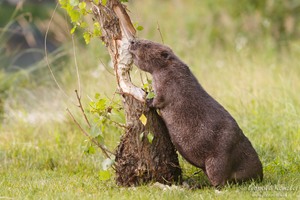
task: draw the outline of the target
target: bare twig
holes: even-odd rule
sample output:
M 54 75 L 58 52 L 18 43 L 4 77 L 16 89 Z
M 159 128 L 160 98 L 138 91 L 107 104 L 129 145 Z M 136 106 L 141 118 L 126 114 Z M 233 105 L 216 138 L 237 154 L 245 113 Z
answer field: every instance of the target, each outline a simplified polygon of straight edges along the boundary
M 126 125 L 119 123 L 115 121 L 111 121 L 112 123 L 122 128 L 123 128 L 127 129 L 128 127 Z
M 100 62 L 108 73 L 114 76 L 116 75 L 111 71 L 108 69 L 110 69 L 100 58 L 99 60 Z
M 79 98 L 81 95 L 81 87 L 80 78 L 78 66 L 77 62 L 76 53 L 76 48 L 74 39 L 74 35 L 72 35 L 72 43 L 73 47 L 74 63 L 75 65 L 77 78 L 78 84 Z
M 157 20 L 157 30 L 159 31 L 162 42 L 164 45 L 164 40 L 163 36 L 161 32 L 160 26 Z
M 86 115 L 83 107 L 81 101 L 81 97 L 79 95 L 77 90 L 75 90 L 76 95 L 79 105 L 78 106 L 80 109 L 85 119 L 85 120 L 87 123 L 89 127 L 90 129 L 91 127 L 90 123 Z
M 91 125 L 86 115 L 82 105 L 80 96 L 79 95 L 77 90 L 75 90 L 76 95 L 79 105 L 78 106 L 80 109 L 83 115 L 85 120 L 89 127 L 90 129 L 91 127 Z
M 111 159 L 110 155 L 108 154 L 116 155 L 110 151 L 102 145 L 100 144 L 85 131 L 78 122 L 73 115 L 69 109 L 68 108 L 66 109 L 68 113 L 74 122 L 79 128 L 84 135 L 88 137 L 91 142 L 98 146 L 105 155 L 107 158 Z

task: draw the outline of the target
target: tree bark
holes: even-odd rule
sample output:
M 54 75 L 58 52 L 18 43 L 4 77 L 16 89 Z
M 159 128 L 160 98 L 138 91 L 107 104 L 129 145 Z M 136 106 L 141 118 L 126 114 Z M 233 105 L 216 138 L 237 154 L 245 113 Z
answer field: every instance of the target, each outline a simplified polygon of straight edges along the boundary
M 116 183 L 122 186 L 136 186 L 144 183 L 153 182 L 159 182 L 168 184 L 181 181 L 181 169 L 179 165 L 178 157 L 175 149 L 171 141 L 166 127 L 164 122 L 154 109 L 149 109 L 145 104 L 145 94 L 143 90 L 133 85 L 130 80 L 130 76 L 129 72 L 131 67 L 132 59 L 128 50 L 129 40 L 134 38 L 135 30 L 132 24 L 124 6 L 117 0 L 108 0 L 106 5 L 94 5 L 93 9 L 95 18 L 99 21 L 102 29 L 102 39 L 105 43 L 108 49 L 114 64 L 114 69 L 116 74 L 119 90 L 122 95 L 124 108 L 126 117 L 126 129 L 117 148 L 116 155 L 116 163 L 115 167 L 116 173 Z M 147 124 L 141 123 L 140 118 L 143 113 L 147 119 Z M 148 133 L 154 136 L 152 142 L 147 138 Z

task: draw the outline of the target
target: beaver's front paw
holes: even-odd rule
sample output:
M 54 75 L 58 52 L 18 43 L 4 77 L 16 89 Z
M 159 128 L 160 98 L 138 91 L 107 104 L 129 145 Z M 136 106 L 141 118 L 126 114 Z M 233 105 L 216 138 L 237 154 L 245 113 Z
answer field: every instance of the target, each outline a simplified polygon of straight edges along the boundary
M 146 99 L 146 103 L 149 108 L 154 108 L 153 102 L 154 98 L 150 98 L 152 99 Z

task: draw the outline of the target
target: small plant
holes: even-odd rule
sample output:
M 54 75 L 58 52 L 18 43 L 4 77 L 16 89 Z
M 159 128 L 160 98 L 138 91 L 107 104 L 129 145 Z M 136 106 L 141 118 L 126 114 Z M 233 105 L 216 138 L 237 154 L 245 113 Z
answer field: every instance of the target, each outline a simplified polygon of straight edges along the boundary
M 77 90 L 75 90 L 78 102 L 78 106 L 82 112 L 83 115 L 88 127 L 87 130 L 81 126 L 69 109 L 67 109 L 68 113 L 84 135 L 88 137 L 91 143 L 87 145 L 86 149 L 83 151 L 87 154 L 94 154 L 96 151 L 94 145 L 100 148 L 103 153 L 106 157 L 102 162 L 102 170 L 99 171 L 99 179 L 103 181 L 107 180 L 111 178 L 111 173 L 108 168 L 112 167 L 114 170 L 115 159 L 115 155 L 112 151 L 107 148 L 105 140 L 111 131 L 116 132 L 121 132 L 125 128 L 124 121 L 124 115 L 120 106 L 117 102 L 103 97 L 98 93 L 96 93 L 95 98 L 89 104 L 89 108 L 90 108 L 88 113 L 92 114 L 93 119 L 93 123 L 90 122 L 84 109 L 82 105 L 80 97 Z

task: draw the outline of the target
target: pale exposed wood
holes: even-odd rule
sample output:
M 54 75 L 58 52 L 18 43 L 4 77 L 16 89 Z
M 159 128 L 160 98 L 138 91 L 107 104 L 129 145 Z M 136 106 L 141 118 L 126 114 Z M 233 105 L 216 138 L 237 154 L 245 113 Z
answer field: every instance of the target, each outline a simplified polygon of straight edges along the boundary
M 123 93 L 124 93 L 128 94 L 132 96 L 136 99 L 142 102 L 145 102 L 145 92 L 141 89 L 132 84 L 130 77 L 129 70 L 130 72 L 132 61 L 132 57 L 128 50 L 129 42 L 127 38 L 123 38 L 121 42 L 118 42 L 120 46 L 119 45 L 118 51 L 119 49 L 119 55 L 117 59 L 118 66 L 117 67 L 117 74 L 119 81 L 119 86 Z
M 124 35 L 128 40 L 133 39 L 136 33 L 136 31 L 134 27 L 131 22 L 130 18 L 124 8 L 119 5 L 115 5 L 113 8 L 113 9 L 120 21 L 121 28 Z

